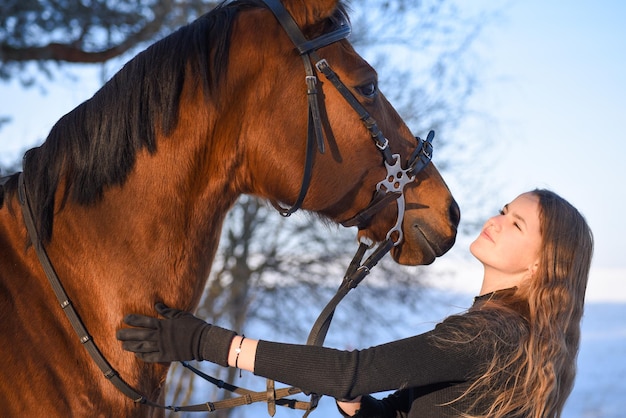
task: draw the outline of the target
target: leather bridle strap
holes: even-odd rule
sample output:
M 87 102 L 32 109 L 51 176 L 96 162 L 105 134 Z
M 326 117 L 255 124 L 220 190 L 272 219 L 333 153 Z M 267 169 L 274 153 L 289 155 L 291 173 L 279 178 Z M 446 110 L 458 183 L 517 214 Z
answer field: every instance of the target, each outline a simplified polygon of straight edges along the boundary
M 119 374 L 114 370 L 101 353 L 80 318 L 63 287 L 55 270 L 39 237 L 34 220 L 25 185 L 25 174 L 20 172 L 18 182 L 18 194 L 24 221 L 30 240 L 38 257 L 40 263 L 52 287 L 58 301 L 61 307 L 68 318 L 81 343 L 89 353 L 106 378 L 124 394 L 138 403 L 145 403 L 156 406 L 143 396 L 138 393 L 120 378 Z
M 385 159 L 389 164 L 393 164 L 393 159 L 390 151 L 388 147 L 388 142 L 377 126 L 376 122 L 333 71 L 325 60 L 320 58 L 316 50 L 345 38 L 350 34 L 351 30 L 347 22 L 334 31 L 311 40 L 307 40 L 292 17 L 287 11 L 279 0 L 262 0 L 269 7 L 296 47 L 302 57 L 307 72 L 307 76 L 315 76 L 313 72 L 309 73 L 311 66 L 311 58 L 315 61 L 316 68 L 325 75 L 328 80 L 332 83 L 357 113 L 364 124 L 371 134 L 377 146 L 383 152 Z
M 315 67 L 331 82 L 344 98 L 356 112 L 370 134 L 376 145 L 382 153 L 385 161 L 389 164 L 394 164 L 394 159 L 388 145 L 388 141 L 378 127 L 377 123 L 374 119 L 354 96 L 343 82 L 339 78 L 329 65 L 327 61 L 323 59 L 316 53 L 312 51 L 311 56 L 316 62 Z
M 137 403 L 166 410 L 195 412 L 200 411 L 212 411 L 257 402 L 264 402 L 268 400 L 268 392 L 256 392 L 220 381 L 204 374 L 183 361 L 183 366 L 220 387 L 240 395 L 240 396 L 220 401 L 184 406 L 176 406 L 164 405 L 153 402 L 139 393 L 127 384 L 112 367 L 104 357 L 96 345 L 67 295 L 40 239 L 34 220 L 26 189 L 24 173 L 20 173 L 18 181 L 18 194 L 25 226 L 40 263 L 52 287 L 58 302 L 69 320 L 81 343 L 108 380 L 122 393 Z M 278 405 L 305 410 L 309 409 L 309 403 L 290 399 L 282 399 L 288 396 L 299 393 L 299 389 L 292 387 L 276 389 L 271 392 L 272 402 Z
M 304 64 L 309 104 L 309 123 L 304 172 L 300 192 L 296 201 L 290 208 L 285 208 L 274 202 L 275 206 L 283 216 L 289 216 L 300 208 L 308 190 L 312 173 L 313 157 L 314 152 L 312 142 L 315 135 L 320 153 L 324 153 L 324 141 L 317 92 L 317 78 L 310 62 L 315 62 L 315 66 L 333 85 L 355 111 L 370 134 L 383 156 L 385 165 L 389 174 L 397 175 L 396 180 L 401 180 L 402 188 L 382 187 L 380 182 L 373 200 L 367 207 L 352 218 L 343 222 L 343 226 L 357 226 L 362 229 L 367 225 L 372 216 L 390 203 L 396 200 L 401 204 L 403 187 L 414 178 L 432 159 L 432 132 L 425 142 L 416 137 L 417 145 L 408 162 L 407 169 L 402 169 L 399 155 L 391 153 L 388 141 L 378 127 L 376 121 L 356 98 L 333 70 L 325 59 L 320 58 L 316 50 L 347 37 L 351 29 L 341 10 L 333 17 L 339 21 L 338 29 L 311 40 L 307 40 L 294 20 L 279 0 L 263 0 L 273 13 L 300 54 Z M 400 178 L 410 176 L 409 181 Z M 394 230 L 398 230 L 397 224 Z
M 351 30 L 349 25 L 345 24 L 333 31 L 311 40 L 306 39 L 291 16 L 278 0 L 263 0 L 277 18 L 300 53 L 305 68 L 308 106 L 308 127 L 304 171 L 299 194 L 294 204 L 287 209 L 276 202 L 272 203 L 282 216 L 289 216 L 300 208 L 308 191 L 312 173 L 314 148 L 316 142 L 318 151 L 323 155 L 325 148 L 317 86 L 318 80 L 309 55 L 314 50 L 338 41 L 348 36 Z
M 306 344 L 318 346 L 322 346 L 334 315 L 335 310 L 339 304 L 350 291 L 358 286 L 365 277 L 369 274 L 371 269 L 393 248 L 394 244 L 393 240 L 389 238 L 379 244 L 375 251 L 361 264 L 362 259 L 369 246 L 365 243 L 361 242 L 345 274 L 340 286 L 335 294 L 320 313 L 310 332 Z M 303 418 L 306 418 L 317 406 L 321 397 L 321 394 L 311 393 L 310 396 L 309 408 Z
M 270 404 L 287 407 L 293 409 L 305 410 L 309 409 L 309 402 L 286 398 L 286 397 L 298 394 L 302 392 L 299 388 L 293 387 L 287 387 L 276 389 L 272 387 L 265 391 L 253 391 L 230 384 L 222 380 L 213 377 L 192 366 L 187 362 L 180 362 L 183 366 L 208 382 L 216 386 L 217 388 L 227 390 L 240 396 L 220 401 L 183 407 L 176 407 L 178 411 L 212 411 L 259 402 L 267 402 L 269 407 Z M 273 416 L 275 414 L 269 413 Z
M 228 390 L 241 396 L 220 401 L 184 406 L 163 405 L 153 402 L 129 386 L 112 367 L 100 352 L 66 293 L 41 241 L 35 224 L 26 188 L 24 173 L 20 173 L 18 180 L 18 194 L 24 221 L 30 240 L 58 301 L 80 341 L 103 374 L 119 391 L 137 403 L 157 408 L 175 411 L 188 412 L 211 411 L 259 402 L 267 402 L 271 412 L 273 404 L 307 411 L 306 416 L 315 408 L 320 396 L 313 396 L 310 402 L 299 401 L 285 397 L 302 392 L 299 388 L 291 387 L 276 389 L 270 386 L 266 392 L 256 392 L 230 384 L 207 375 L 183 361 L 183 366 L 220 388 Z M 339 302 L 368 275 L 370 270 L 394 245 L 391 240 L 386 240 L 361 266 L 360 262 L 368 246 L 361 244 L 344 277 L 342 284 L 334 297 L 320 314 L 309 335 L 308 344 L 321 345 L 327 333 L 335 309 Z
M 313 157 L 315 153 L 315 142 L 319 151 L 323 154 L 325 150 L 318 99 L 317 82 L 317 78 L 314 73 L 310 60 L 303 56 L 305 65 L 307 92 L 309 114 L 308 117 L 307 142 L 305 154 L 305 159 L 304 170 L 299 194 L 294 204 L 287 208 L 283 207 L 277 203 L 273 204 L 282 216 L 288 217 L 300 208 L 308 191 L 312 173 L 313 161 Z
M 345 274 L 341 284 L 335 295 L 327 304 L 319 315 L 310 332 L 307 340 L 307 344 L 312 345 L 322 345 L 326 336 L 333 315 L 336 308 L 349 291 L 357 287 L 365 277 L 369 274 L 371 270 L 393 247 L 393 240 L 388 239 L 379 244 L 379 245 L 366 260 L 362 265 L 361 261 L 368 247 L 366 243 L 360 243 L 359 247 L 354 257 Z

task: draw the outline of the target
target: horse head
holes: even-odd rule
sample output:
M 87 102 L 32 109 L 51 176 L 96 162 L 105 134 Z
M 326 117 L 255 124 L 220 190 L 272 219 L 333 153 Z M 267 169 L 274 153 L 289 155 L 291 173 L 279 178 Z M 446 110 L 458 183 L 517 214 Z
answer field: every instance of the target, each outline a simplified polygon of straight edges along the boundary
M 237 22 L 239 26 L 259 29 L 235 34 L 246 38 L 234 41 L 238 45 L 246 45 L 246 49 L 230 52 L 234 62 L 249 62 L 250 74 L 265 74 L 255 82 L 247 83 L 256 93 L 248 113 L 257 112 L 260 117 L 243 121 L 249 160 L 244 178 L 246 191 L 274 201 L 294 203 L 302 198 L 301 207 L 323 214 L 336 222 L 345 223 L 369 206 L 378 184 L 389 175 L 385 162 L 388 156 L 381 152 L 372 124 L 388 143 L 389 153 L 398 157 L 404 166 L 416 147 L 420 145 L 400 117 L 378 88 L 377 73 L 352 47 L 341 33 L 347 24 L 342 5 L 335 0 L 313 2 L 284 1 L 284 6 L 303 36 L 290 32 L 289 22 L 274 9 L 277 19 L 266 8 L 241 14 Z M 359 237 L 374 241 L 383 241 L 400 216 L 403 237 L 393 249 L 392 255 L 397 262 L 410 265 L 429 264 L 453 245 L 460 216 L 458 207 L 441 176 L 433 164 L 427 164 L 404 189 L 404 209 L 391 199 L 386 207 L 366 221 L 359 224 Z M 307 135 L 312 136 L 311 101 L 307 103 L 306 89 L 317 89 L 322 123 L 323 139 L 317 137 L 317 147 L 320 151 L 312 157 L 310 183 L 303 196 L 303 162 L 307 159 Z M 320 61 L 339 80 L 339 87 L 320 65 Z M 315 74 L 307 71 L 308 59 L 316 69 Z M 315 80 L 312 88 L 305 83 L 313 76 Z M 273 112 L 275 108 L 285 109 L 280 113 Z

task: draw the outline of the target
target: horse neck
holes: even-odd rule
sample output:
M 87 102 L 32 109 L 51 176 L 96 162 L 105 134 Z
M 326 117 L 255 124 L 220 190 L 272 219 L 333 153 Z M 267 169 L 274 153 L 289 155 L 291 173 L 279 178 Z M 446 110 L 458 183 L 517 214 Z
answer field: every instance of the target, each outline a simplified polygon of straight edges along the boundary
M 51 240 L 45 243 L 46 250 L 63 286 L 82 321 L 103 355 L 131 386 L 155 400 L 168 369 L 158 365 L 148 368 L 122 349 L 114 331 L 123 326 L 122 317 L 131 312 L 155 315 L 154 304 L 159 301 L 181 309 L 193 310 L 199 301 L 218 243 L 225 214 L 239 194 L 229 181 L 237 164 L 222 152 L 218 162 L 213 162 L 212 153 L 201 149 L 211 136 L 205 135 L 193 143 L 182 134 L 162 139 L 155 155 L 144 152 L 138 154 L 132 171 L 121 186 L 107 186 L 100 201 L 86 205 L 75 202 L 71 197 L 61 206 L 66 183 L 62 180 L 55 197 L 57 202 Z M 7 335 L 20 334 L 25 347 L 34 347 L 24 359 L 26 363 L 43 362 L 51 382 L 28 385 L 28 389 L 43 389 L 59 383 L 69 365 L 80 365 L 74 385 L 79 388 L 91 388 L 92 393 L 105 394 L 122 417 L 131 414 L 123 412 L 122 406 L 130 404 L 103 376 L 82 346 L 59 305 L 38 261 L 32 245 L 24 252 L 25 230 L 15 192 L 0 210 L 0 274 L 4 312 L 17 317 L 16 305 L 23 312 L 33 311 L 21 322 L 4 321 L 6 326 L 0 328 Z M 50 350 L 50 344 L 40 344 L 45 335 L 53 335 L 59 350 Z M 35 328 L 46 332 L 21 332 L 21 323 L 32 323 Z M 14 345 L 14 354 L 8 358 L 18 358 L 19 347 Z M 96 396 L 90 406 L 103 401 Z M 101 386 L 96 391 L 91 384 Z
M 93 288 L 92 297 L 113 300 L 124 311 L 151 309 L 156 300 L 185 309 L 193 309 L 198 303 L 218 245 L 223 219 L 237 196 L 237 192 L 230 190 L 219 177 L 196 178 L 193 167 L 185 170 L 180 167 L 189 166 L 188 159 L 178 148 L 178 154 L 169 152 L 167 142 L 154 156 L 144 152 L 138 156 L 135 168 L 122 187 L 113 187 L 105 191 L 103 201 L 86 207 L 70 203 L 55 217 L 55 226 L 49 252 L 57 269 L 65 269 L 67 275 L 61 279 L 78 292 Z

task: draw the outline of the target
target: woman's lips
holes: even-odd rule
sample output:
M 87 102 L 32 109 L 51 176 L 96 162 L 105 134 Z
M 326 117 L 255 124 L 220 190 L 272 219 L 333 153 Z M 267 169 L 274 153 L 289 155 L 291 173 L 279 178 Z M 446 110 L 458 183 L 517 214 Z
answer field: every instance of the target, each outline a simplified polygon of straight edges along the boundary
M 493 238 L 491 236 L 487 230 L 483 230 L 481 233 L 481 235 L 485 237 L 488 240 L 492 242 L 494 242 Z

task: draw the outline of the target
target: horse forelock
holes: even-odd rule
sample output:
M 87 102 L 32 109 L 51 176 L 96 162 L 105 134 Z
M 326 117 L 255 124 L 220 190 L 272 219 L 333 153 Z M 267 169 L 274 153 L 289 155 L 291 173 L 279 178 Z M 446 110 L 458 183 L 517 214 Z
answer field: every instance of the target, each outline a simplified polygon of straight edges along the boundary
M 100 200 L 108 186 L 123 185 L 135 163 L 137 154 L 142 148 L 153 154 L 157 151 L 157 135 L 168 136 L 176 129 L 179 118 L 179 106 L 184 83 L 191 82 L 200 85 L 206 100 L 215 100 L 227 66 L 231 27 L 237 11 L 243 8 L 259 6 L 259 2 L 251 0 L 223 4 L 149 47 L 131 60 L 92 97 L 61 118 L 53 127 L 43 145 L 27 152 L 24 158 L 24 168 L 30 201 L 42 240 L 47 241 L 51 238 L 55 204 L 55 196 L 62 180 L 65 187 L 62 205 L 69 201 L 84 205 L 91 204 Z

